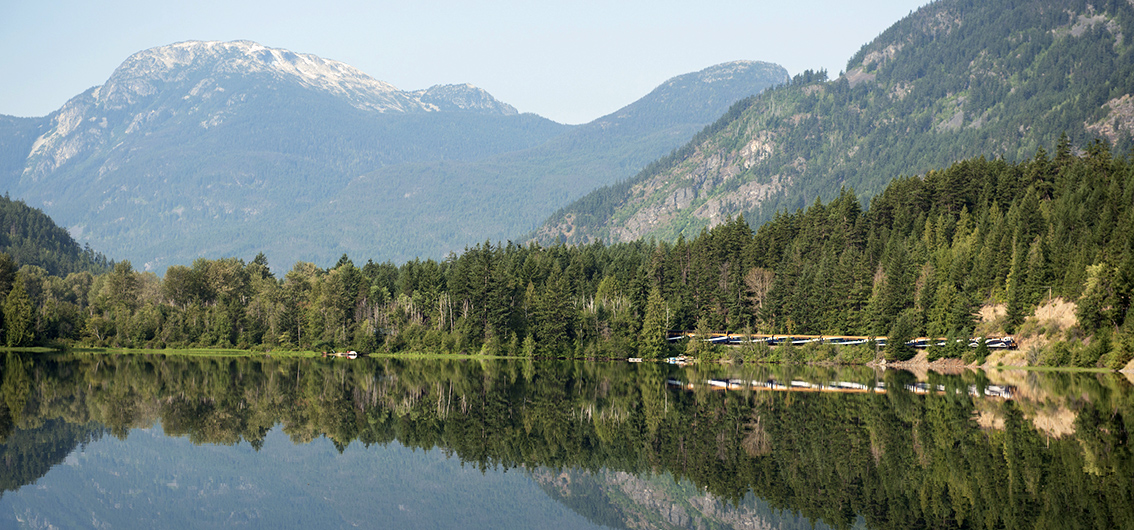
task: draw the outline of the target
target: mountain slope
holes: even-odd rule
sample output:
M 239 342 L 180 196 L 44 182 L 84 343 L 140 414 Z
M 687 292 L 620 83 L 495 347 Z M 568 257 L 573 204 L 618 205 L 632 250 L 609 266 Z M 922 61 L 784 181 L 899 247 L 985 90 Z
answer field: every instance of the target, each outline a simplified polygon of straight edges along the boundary
M 963 158 L 985 155 L 1020 160 L 1031 157 L 1039 146 L 1054 145 L 1065 131 L 1076 146 L 1084 147 L 1097 136 L 1116 144 L 1116 153 L 1129 149 L 1134 122 L 1134 59 L 1129 36 L 1134 35 L 1134 5 L 1123 1 L 1090 4 L 1076 1 L 1046 0 L 1036 2 L 940 0 L 918 10 L 863 47 L 849 62 L 847 73 L 830 82 L 822 72 L 800 74 L 789 84 L 744 101 L 686 146 L 627 181 L 596 191 L 554 214 L 537 233 L 544 242 L 560 237 L 576 243 L 598 239 L 621 241 L 650 236 L 671 239 L 712 226 L 740 213 L 755 224 L 771 219 L 776 211 L 794 210 L 820 198 L 833 199 L 845 185 L 854 188 L 860 199 L 878 194 L 896 176 L 918 174 Z
M 72 99 L 44 122 L 5 118 L 0 127 L 5 186 L 11 193 L 45 209 L 80 238 L 109 253 L 156 269 L 204 255 L 231 254 L 252 246 L 269 251 L 276 243 L 270 229 L 342 188 L 353 177 L 385 165 L 433 159 L 470 160 L 537 145 L 570 128 L 530 114 L 521 115 L 483 91 L 467 85 L 442 86 L 406 93 L 338 62 L 244 42 L 186 42 L 139 52 L 125 61 L 105 83 Z
M 39 209 L 29 207 L 21 201 L 11 199 L 7 196 L 0 196 L 0 252 L 8 255 L 16 267 L 30 265 L 42 268 L 50 274 L 63 277 L 73 272 L 87 271 L 98 274 L 105 271 L 109 264 L 106 257 L 90 249 L 81 247 L 64 228 L 59 226 Z M 0 280 L 0 285 L 4 285 L 4 280 Z M 1 277 L 5 271 L 0 271 Z
M 27 156 L 30 152 L 37 138 L 45 132 L 49 124 L 49 118 L 22 118 L 7 116 L 0 116 L 0 181 L 7 183 L 15 182 L 24 170 Z
M 473 161 L 448 161 L 390 166 L 353 180 L 340 194 L 296 220 L 289 229 L 300 257 L 329 263 L 345 252 L 399 261 L 419 256 L 438 257 L 488 239 L 500 241 L 532 229 L 557 208 L 595 188 L 629 177 L 649 162 L 682 144 L 736 101 L 788 80 L 787 71 L 778 65 L 753 61 L 734 61 L 670 79 L 639 100 L 615 112 L 579 126 L 536 147 Z M 333 247 L 311 240 L 323 234 L 336 234 L 338 246 Z M 363 212 L 367 215 L 342 216 L 343 212 Z

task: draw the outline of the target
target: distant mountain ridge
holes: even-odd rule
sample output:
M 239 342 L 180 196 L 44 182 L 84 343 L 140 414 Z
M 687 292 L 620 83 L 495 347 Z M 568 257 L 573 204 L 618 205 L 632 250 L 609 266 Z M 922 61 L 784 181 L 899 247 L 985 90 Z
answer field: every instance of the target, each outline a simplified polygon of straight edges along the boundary
M 503 241 L 534 230 L 552 211 L 594 189 L 626 178 L 686 141 L 737 101 L 788 80 L 787 71 L 779 65 L 757 61 L 732 61 L 670 79 L 640 99 L 612 113 L 573 128 L 537 146 L 473 161 L 440 161 L 390 166 L 354 179 L 336 197 L 295 220 L 290 231 L 299 247 L 318 248 L 318 241 L 304 240 L 322 233 L 336 233 L 343 245 L 308 259 L 326 262 L 354 249 L 370 248 L 373 254 L 398 261 L 422 257 L 439 257 L 486 240 Z M 361 219 L 337 217 L 336 211 L 358 211 L 381 202 L 392 207 L 373 210 L 371 215 Z M 322 226 L 319 231 L 303 231 L 303 226 Z
M 1055 145 L 1063 132 L 1082 150 L 1098 136 L 1112 143 L 1117 154 L 1133 147 L 1134 117 L 1134 4 L 1120 0 L 1092 4 L 1070 0 L 1011 1 L 938 0 L 894 24 L 850 59 L 846 74 L 828 82 L 825 72 L 804 72 L 790 83 L 742 102 L 703 134 L 628 181 L 594 191 L 551 216 L 536 233 L 541 241 L 627 241 L 650 236 L 673 241 L 683 232 L 687 237 L 739 214 L 756 226 L 785 210 L 793 211 L 818 199 L 833 200 L 843 187 L 852 187 L 861 200 L 880 192 L 891 179 L 947 166 L 956 160 L 983 155 L 1016 161 L 1032 157 L 1038 147 Z
M 568 126 L 525 113 L 466 83 L 405 92 L 339 62 L 246 41 L 214 42 L 189 41 L 132 54 L 101 86 L 85 91 L 45 118 L 24 119 L 0 116 L 0 178 L 11 195 L 43 209 L 80 240 L 118 259 L 128 259 L 141 269 L 159 270 L 200 257 L 251 257 L 263 251 L 275 265 L 286 267 L 297 260 L 331 262 L 343 254 L 380 261 L 440 256 L 488 238 L 500 240 L 531 229 L 562 204 L 598 186 L 622 179 L 685 141 L 735 100 L 786 80 L 786 70 L 766 63 L 735 62 L 671 80 L 642 101 L 586 126 Z

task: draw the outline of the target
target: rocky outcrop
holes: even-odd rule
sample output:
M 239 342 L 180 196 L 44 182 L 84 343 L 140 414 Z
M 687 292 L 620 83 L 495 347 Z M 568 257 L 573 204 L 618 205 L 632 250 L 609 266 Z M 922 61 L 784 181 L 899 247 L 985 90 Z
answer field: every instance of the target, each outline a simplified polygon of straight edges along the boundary
M 1104 105 L 1108 112 L 1104 118 L 1094 123 L 1088 123 L 1084 124 L 1087 130 L 1092 133 L 1105 138 L 1113 144 L 1117 142 L 1124 135 L 1134 135 L 1134 95 L 1128 94 L 1112 99 Z
M 792 176 L 777 174 L 766 180 L 747 180 L 744 176 L 749 169 L 766 161 L 776 150 L 774 138 L 769 131 L 760 131 L 738 150 L 704 148 L 697 151 L 677 167 L 639 183 L 630 190 L 630 198 L 623 208 L 634 212 L 621 225 L 612 223 L 610 229 L 611 239 L 618 241 L 628 241 L 644 237 L 672 223 L 690 209 L 693 217 L 706 221 L 707 226 L 714 226 L 737 214 L 759 206 L 772 196 L 781 192 L 792 183 Z M 737 181 L 734 189 L 721 192 L 720 188 L 731 181 Z M 805 164 L 794 169 L 805 169 Z
M 433 109 L 444 111 L 471 111 L 489 114 L 512 115 L 517 114 L 517 110 L 512 106 L 495 99 L 486 91 L 469 84 L 458 84 L 454 85 L 437 85 L 425 90 L 411 92 L 419 101 Z

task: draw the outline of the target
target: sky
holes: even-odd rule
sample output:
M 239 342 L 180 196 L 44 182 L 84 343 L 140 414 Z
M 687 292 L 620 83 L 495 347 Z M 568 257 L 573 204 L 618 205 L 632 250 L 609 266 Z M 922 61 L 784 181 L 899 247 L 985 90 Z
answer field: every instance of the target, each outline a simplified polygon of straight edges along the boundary
M 298 1 L 201 0 L 194 2 L 165 2 L 149 0 L 0 0 L 0 115 L 45 116 L 90 87 L 103 84 L 126 57 L 144 49 L 189 40 L 251 40 L 264 45 L 341 61 L 406 91 L 439 84 L 472 83 L 518 109 L 569 124 L 585 123 L 633 102 L 669 78 L 732 60 L 760 60 L 781 64 L 793 75 L 808 69 L 826 69 L 832 78 L 844 70 L 848 59 L 882 31 L 928 1 L 924 0 L 750 0 L 644 1 L 540 0 L 494 1 L 424 0 L 395 2 L 350 0 Z

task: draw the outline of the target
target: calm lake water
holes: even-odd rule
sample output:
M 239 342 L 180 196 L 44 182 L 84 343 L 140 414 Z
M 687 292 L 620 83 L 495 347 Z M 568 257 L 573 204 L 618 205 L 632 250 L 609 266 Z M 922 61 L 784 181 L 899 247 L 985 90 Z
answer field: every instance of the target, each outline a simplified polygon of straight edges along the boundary
M 153 356 L 50 356 L 9 353 L 0 366 L 0 528 L 1075 528 L 1134 528 L 1134 462 L 1128 436 L 1134 413 L 1131 380 L 1115 374 L 1047 374 L 1013 371 L 952 375 L 793 366 L 702 367 L 570 361 L 369 358 L 357 360 L 224 359 Z

